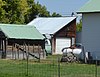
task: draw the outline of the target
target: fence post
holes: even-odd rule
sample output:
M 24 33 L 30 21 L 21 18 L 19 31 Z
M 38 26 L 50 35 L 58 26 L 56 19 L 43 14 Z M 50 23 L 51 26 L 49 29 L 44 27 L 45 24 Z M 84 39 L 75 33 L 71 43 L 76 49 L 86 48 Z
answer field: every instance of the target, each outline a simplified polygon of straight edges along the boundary
M 27 59 L 27 65 L 26 74 L 27 72 L 26 76 L 28 76 L 28 61 L 29 57 L 28 50 L 26 53 L 27 57 L 26 55 Z
M 58 77 L 60 77 L 60 58 L 58 56 Z
M 96 60 L 95 69 L 95 77 L 97 77 L 97 58 L 96 56 Z
M 39 57 L 39 61 L 40 63 L 40 58 L 41 54 L 39 53 L 41 53 L 39 47 L 40 49 L 39 45 L 40 46 L 38 43 L 38 51 Z

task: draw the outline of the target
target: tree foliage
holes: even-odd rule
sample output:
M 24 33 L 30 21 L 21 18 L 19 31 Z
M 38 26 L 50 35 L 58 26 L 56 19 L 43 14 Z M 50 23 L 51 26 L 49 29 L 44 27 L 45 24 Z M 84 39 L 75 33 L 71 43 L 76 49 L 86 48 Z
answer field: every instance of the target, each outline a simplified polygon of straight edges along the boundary
M 38 16 L 41 17 L 48 17 L 53 16 L 53 17 L 57 16 L 61 16 L 59 13 L 58 15 L 55 11 L 51 16 L 50 13 L 45 6 L 42 6 L 39 2 L 35 3 L 34 0 L 0 0 L 0 23 L 9 23 L 20 24 L 24 24 L 29 22 Z
M 5 11 L 5 19 L 4 17 L 5 20 L 1 22 L 8 23 L 24 23 L 25 21 L 24 17 L 27 13 L 28 7 L 27 1 L 25 0 L 1 0 L 5 2 L 5 5 L 2 7 Z
M 61 17 L 61 15 L 55 12 L 53 12 L 52 17 Z
M 5 2 L 1 0 L 0 1 L 0 23 L 3 22 L 4 22 L 5 18 L 5 10 L 2 8 L 5 6 Z
M 79 24 L 78 22 L 76 28 L 77 32 L 83 31 L 82 30 L 82 20 L 81 18 Z

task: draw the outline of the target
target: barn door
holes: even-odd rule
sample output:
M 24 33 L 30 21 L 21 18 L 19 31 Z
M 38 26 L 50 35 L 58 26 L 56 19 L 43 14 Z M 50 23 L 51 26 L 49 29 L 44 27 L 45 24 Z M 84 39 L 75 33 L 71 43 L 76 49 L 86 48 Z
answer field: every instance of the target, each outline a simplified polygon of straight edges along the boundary
M 58 54 L 62 54 L 62 50 L 61 52 L 62 48 L 66 47 L 70 47 L 71 43 L 71 39 L 69 38 L 56 38 L 56 52 L 54 53 Z

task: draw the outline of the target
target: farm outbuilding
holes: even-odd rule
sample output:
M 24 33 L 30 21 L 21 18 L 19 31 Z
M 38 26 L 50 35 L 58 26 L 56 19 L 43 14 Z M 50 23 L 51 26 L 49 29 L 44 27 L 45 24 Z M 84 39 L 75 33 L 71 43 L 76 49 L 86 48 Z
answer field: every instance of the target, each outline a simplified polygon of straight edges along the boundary
M 82 14 L 82 43 L 85 48 L 85 51 L 90 53 L 91 54 L 87 57 L 93 59 L 95 59 L 93 60 L 98 59 L 100 60 L 100 33 L 99 35 L 100 31 L 100 0 L 89 0 L 82 8 L 81 7 L 79 11 L 77 11 L 77 13 Z
M 16 43 L 18 45 L 20 45 L 20 47 L 26 51 L 34 53 L 35 52 L 35 48 L 36 46 L 41 47 L 37 49 L 42 49 L 37 51 L 37 52 L 41 52 L 42 50 L 44 53 L 45 45 L 45 39 L 43 35 L 33 26 L 22 25 L 8 24 L 0 24 L 0 52 L 2 56 L 0 57 L 5 58 L 7 57 L 7 53 L 12 52 L 11 54 L 13 59 L 15 55 L 16 58 L 16 54 L 14 53 L 18 53 L 18 59 L 19 57 L 19 53 L 23 51 L 19 51 L 18 49 L 15 48 Z
M 62 51 L 62 48 L 66 47 L 70 47 L 71 45 L 75 43 L 76 33 L 76 17 L 39 17 L 35 19 L 28 24 L 29 25 L 34 25 L 40 32 L 41 33 L 45 36 L 46 36 L 46 38 L 50 39 L 52 51 L 51 53 L 54 54 L 62 54 L 61 49 Z

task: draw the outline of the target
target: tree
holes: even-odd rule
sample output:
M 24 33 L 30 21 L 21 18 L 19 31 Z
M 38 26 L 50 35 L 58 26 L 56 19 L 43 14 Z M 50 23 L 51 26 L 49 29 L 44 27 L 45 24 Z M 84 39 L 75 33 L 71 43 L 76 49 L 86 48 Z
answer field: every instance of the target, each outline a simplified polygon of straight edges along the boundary
M 38 14 L 40 17 L 49 17 L 50 15 L 49 10 L 48 12 L 46 7 L 41 5 L 40 3 L 39 5 L 39 2 L 36 3 Z
M 5 6 L 5 2 L 1 0 L 0 1 L 0 23 L 4 22 L 5 14 L 5 9 L 4 11 L 3 6 Z
M 27 14 L 28 8 L 29 10 L 28 4 L 26 0 L 20 0 L 18 6 L 18 11 L 20 15 L 18 16 L 20 17 L 19 20 L 20 21 L 23 23 L 25 23 L 25 17 L 28 13 Z
M 28 8 L 28 4 L 27 4 L 26 0 L 4 0 L 2 1 L 6 2 L 4 6 L 1 8 L 5 10 L 5 19 L 4 17 L 5 21 L 4 24 L 5 22 L 8 23 L 18 23 L 16 24 L 21 23 L 23 24 L 25 22 L 24 17 L 27 13 Z
M 3 23 L 19 24 L 24 24 L 28 23 L 38 16 L 41 17 L 51 17 L 49 16 L 57 17 L 62 15 L 56 13 L 56 12 L 51 15 L 50 14 L 50 13 L 45 6 L 42 6 L 39 2 L 35 3 L 34 0 L 0 0 L 0 22 Z
M 18 23 L 16 24 L 21 23 L 21 24 L 25 23 L 25 16 L 27 13 L 28 8 L 28 4 L 27 4 L 26 0 L 12 0 L 13 4 L 9 6 L 13 7 L 10 9 L 11 16 L 10 23 Z
M 50 16 L 55 17 L 61 17 L 61 15 L 55 12 L 52 12 L 54 13 Z
M 83 31 L 82 30 L 82 20 L 81 18 L 79 24 L 78 22 L 76 28 L 77 32 Z
M 28 2 L 28 5 L 30 9 L 28 11 L 28 15 L 26 17 L 26 23 L 30 22 L 31 21 L 38 16 L 41 17 L 49 17 L 50 15 L 49 11 L 47 11 L 46 7 L 41 5 L 41 4 L 38 3 L 40 2 L 35 3 L 34 1 L 30 0 L 26 1 Z

